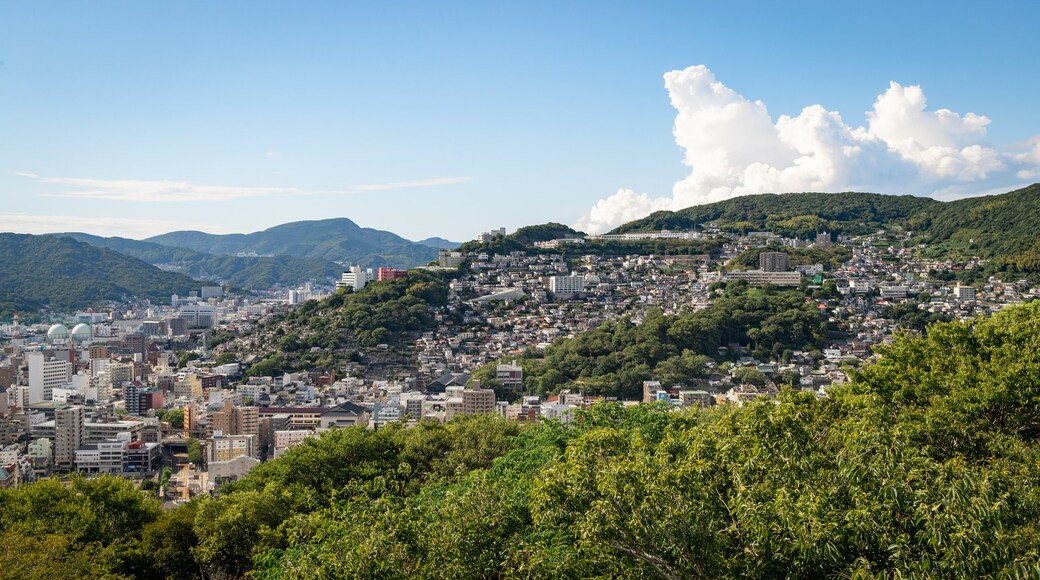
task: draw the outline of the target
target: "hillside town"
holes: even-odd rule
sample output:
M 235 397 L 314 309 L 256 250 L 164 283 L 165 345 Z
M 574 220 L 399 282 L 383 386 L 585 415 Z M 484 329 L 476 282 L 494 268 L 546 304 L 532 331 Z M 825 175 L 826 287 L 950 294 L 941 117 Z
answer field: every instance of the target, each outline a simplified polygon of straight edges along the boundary
M 924 259 L 902 231 L 835 239 L 824 231 L 811 241 L 784 238 L 769 232 L 726 234 L 708 227 L 702 232 L 624 234 L 622 239 L 721 239 L 720 254 L 606 256 L 581 253 L 584 237 L 545 241 L 528 251 L 505 255 L 442 250 L 433 270 L 448 274 L 448 303 L 435 313 L 436 328 L 404 337 L 408 361 L 381 365 L 347 361 L 337 366 L 257 376 L 243 374 L 261 353 L 245 353 L 271 319 L 338 290 L 308 285 L 277 294 L 235 295 L 218 286 L 205 286 L 188 296 L 172 296 L 168 306 L 134 302 L 106 311 L 89 310 L 25 325 L 18 317 L 0 328 L 0 488 L 54 475 L 110 473 L 150 482 L 159 476 L 166 500 L 177 502 L 210 492 L 327 430 L 355 426 L 380 427 L 394 422 L 447 421 L 458 415 L 495 413 L 513 421 L 573 420 L 576 411 L 609 397 L 584 393 L 579 383 L 545 394 L 529 389 L 517 357 L 625 317 L 638 325 L 652 308 L 669 315 L 709 308 L 715 295 L 730 282 L 742 280 L 748 285 L 799 288 L 838 332 L 825 349 L 797 350 L 775 360 L 755 358 L 734 343 L 725 357 L 709 361 L 706 376 L 679 386 L 656 380 L 643 381 L 642 398 L 625 404 L 655 403 L 679 406 L 742 405 L 746 400 L 775 396 L 784 385 L 825 395 L 828 386 L 848 380 L 847 372 L 900 332 L 919 332 L 891 312 L 918 314 L 926 320 L 965 319 L 1036 298 L 1040 290 L 1024 280 L 963 286 L 943 274 L 982 267 L 980 259 L 957 263 Z M 401 269 L 348 267 L 336 287 L 359 293 L 370 284 L 407 275 Z M 810 248 L 842 259 L 833 263 L 792 263 L 791 249 Z M 370 348 L 369 359 L 390 358 L 395 346 L 383 343 Z M 474 376 L 480 369 L 491 369 L 496 391 Z M 749 252 L 757 252 L 757 269 L 736 265 Z M 750 368 L 762 380 L 748 380 Z M 549 253 L 564 246 L 570 253 Z M 503 232 L 488 232 L 486 241 Z

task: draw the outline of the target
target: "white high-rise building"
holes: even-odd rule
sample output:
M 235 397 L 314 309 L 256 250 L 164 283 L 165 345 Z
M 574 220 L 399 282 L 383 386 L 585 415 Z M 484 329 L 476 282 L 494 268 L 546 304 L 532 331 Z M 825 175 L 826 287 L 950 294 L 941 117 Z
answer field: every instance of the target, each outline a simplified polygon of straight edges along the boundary
M 356 291 L 363 289 L 374 277 L 371 269 L 364 269 L 356 265 L 351 267 L 348 271 L 342 273 L 341 280 L 336 283 L 337 288 L 344 287 L 349 287 Z
M 187 320 L 187 326 L 190 328 L 214 328 L 217 323 L 217 315 L 215 306 L 204 304 L 182 305 L 179 310 L 179 317 Z
M 550 289 L 553 294 L 559 297 L 568 297 L 583 291 L 585 286 L 585 281 L 584 276 L 577 275 L 571 276 L 552 276 L 550 279 Z
M 958 284 L 954 289 L 954 294 L 956 298 L 962 301 L 974 301 L 976 298 L 976 289 L 971 286 L 963 286 Z
M 33 404 L 52 399 L 52 393 L 55 388 L 62 388 L 72 380 L 72 363 L 67 360 L 47 360 L 45 352 L 32 352 L 27 354 L 30 404 Z

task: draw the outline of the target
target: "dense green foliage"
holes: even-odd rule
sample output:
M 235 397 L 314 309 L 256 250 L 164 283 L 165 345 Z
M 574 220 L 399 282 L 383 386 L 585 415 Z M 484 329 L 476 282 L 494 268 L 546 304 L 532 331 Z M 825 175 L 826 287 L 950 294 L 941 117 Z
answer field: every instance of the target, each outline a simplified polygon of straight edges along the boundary
M 233 255 L 250 252 L 266 256 L 282 255 L 354 263 L 364 266 L 389 266 L 403 268 L 424 265 L 437 257 L 437 248 L 412 242 L 390 232 L 360 227 L 349 219 L 337 218 L 324 220 L 292 222 L 249 234 L 237 234 L 219 235 L 193 231 L 174 232 L 150 238 L 146 241 L 170 246 L 186 248 L 200 252 L 219 255 Z
M 336 356 L 348 357 L 347 349 L 393 343 L 406 333 L 433 329 L 435 325 L 434 308 L 447 304 L 448 286 L 441 277 L 423 270 L 410 270 L 405 278 L 372 282 L 360 291 L 354 292 L 344 289 L 320 301 L 309 301 L 285 315 L 274 317 L 259 329 L 260 344 L 255 350 L 264 356 L 247 371 L 250 376 L 270 375 L 289 370 L 319 367 L 330 368 L 334 366 Z
M 48 235 L 42 236 L 2 233 L 0 237 L 0 317 L 16 311 L 29 312 L 45 307 L 61 311 L 72 311 L 101 303 L 108 300 L 121 300 L 135 297 L 167 302 L 172 294 L 186 295 L 189 290 L 198 286 L 197 282 L 184 275 L 160 270 L 142 261 L 107 249 L 94 247 L 68 238 Z
M 80 233 L 61 234 L 98 247 L 105 247 L 152 264 L 170 268 L 199 279 L 216 280 L 233 287 L 248 290 L 265 290 L 277 285 L 294 286 L 310 281 L 324 283 L 339 277 L 342 267 L 328 260 L 312 258 L 301 258 L 285 255 L 265 257 L 242 257 L 226 255 L 213 255 L 188 249 L 161 245 L 157 243 L 114 237 L 107 238 Z
M 826 329 L 814 302 L 806 300 L 800 291 L 749 287 L 744 281 L 727 284 L 725 294 L 706 309 L 675 315 L 664 315 L 652 308 L 639 325 L 628 319 L 606 323 L 595 329 L 555 343 L 540 356 L 530 351 L 520 360 L 525 372 L 525 384 L 535 393 L 548 393 L 573 384 L 575 390 L 630 399 L 641 398 L 643 380 L 659 380 L 669 387 L 703 375 L 705 368 L 705 356 L 720 357 L 719 348 L 734 343 L 746 347 L 751 354 L 763 360 L 780 360 L 785 349 L 821 349 Z
M 1040 183 L 1026 188 L 1000 195 L 969 198 L 943 204 L 921 229 L 920 241 L 929 244 L 927 255 L 960 258 L 975 256 L 994 259 L 989 269 L 993 271 L 1026 272 L 1034 273 L 1040 271 L 1040 239 L 1036 226 L 1040 217 Z
M 574 429 L 543 423 L 520 435 L 509 452 L 487 470 L 475 470 L 459 480 L 426 486 L 416 494 L 342 503 L 289 533 L 288 546 L 259 555 L 260 577 L 620 577 L 713 578 L 724 577 L 923 576 L 934 577 L 1033 576 L 1040 572 L 1040 473 L 1035 468 L 1040 457 L 1040 380 L 1040 307 L 1033 305 L 1001 313 L 995 320 L 938 326 L 925 338 L 904 338 L 886 350 L 884 360 L 858 374 L 852 384 L 833 389 L 828 399 L 793 392 L 745 407 L 678 413 L 654 406 L 597 406 L 582 416 Z
M 572 426 L 546 421 L 524 428 L 494 417 L 465 417 L 444 425 L 332 430 L 253 470 L 243 481 L 222 488 L 220 495 L 161 513 L 154 501 L 121 480 L 43 482 L 0 493 L 0 564 L 11 577 L 118 577 L 391 578 L 521 578 L 937 577 L 941 578 L 1036 577 L 1040 569 L 1040 302 L 1003 310 L 991 319 L 933 325 L 926 335 L 903 336 L 826 397 L 794 391 L 739 407 L 675 410 L 666 405 L 600 404 L 581 412 Z
M 768 194 L 744 196 L 676 211 L 658 211 L 645 218 L 624 224 L 615 230 L 616 233 L 663 230 L 684 231 L 703 228 L 707 223 L 717 223 L 722 230 L 735 232 L 768 231 L 788 237 L 813 238 L 820 232 L 857 235 L 870 233 L 893 226 L 914 229 L 936 208 L 944 204 L 928 198 L 850 192 L 846 193 L 812 193 Z

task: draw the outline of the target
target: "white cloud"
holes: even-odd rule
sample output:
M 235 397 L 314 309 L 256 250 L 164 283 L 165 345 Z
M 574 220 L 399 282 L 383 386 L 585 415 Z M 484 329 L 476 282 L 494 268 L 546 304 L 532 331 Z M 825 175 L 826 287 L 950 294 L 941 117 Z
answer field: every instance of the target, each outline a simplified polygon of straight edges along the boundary
M 55 193 L 45 194 L 60 197 L 119 201 L 126 202 L 169 202 L 224 201 L 266 196 L 337 195 L 356 194 L 365 192 L 440 186 L 468 182 L 470 177 L 444 177 L 407 181 L 355 185 L 336 190 L 307 190 L 288 187 L 252 187 L 197 185 L 182 181 L 153 180 L 105 179 L 70 177 L 46 177 L 28 172 L 20 172 L 15 175 L 35 180 L 39 183 L 71 186 Z
M 717 81 L 712 72 L 702 65 L 664 74 L 665 85 L 677 114 L 673 131 L 677 144 L 685 151 L 683 163 L 691 168 L 688 176 L 675 184 L 670 197 L 653 197 L 626 189 L 599 201 L 575 226 L 590 232 L 601 232 L 660 209 L 674 210 L 748 194 L 805 191 L 868 191 L 959 197 L 1040 176 L 1040 138 L 1029 141 L 1028 150 L 1004 154 L 986 143 L 988 118 L 972 113 L 961 115 L 946 109 L 927 111 L 925 94 L 920 86 L 904 86 L 894 82 L 876 99 L 865 127 L 849 127 L 838 112 L 816 105 L 807 106 L 797 117 L 781 116 L 774 122 L 763 102 L 749 100 Z
M 183 229 L 183 222 L 176 221 L 130 218 L 72 216 L 57 215 L 0 214 L 0 231 L 33 234 L 80 232 L 104 236 L 115 235 L 137 239 L 153 236 L 161 233 Z M 195 224 L 210 233 L 232 233 L 227 228 L 218 224 Z
M 353 186 L 349 191 L 356 192 L 383 191 L 401 189 L 431 187 L 456 184 L 467 182 L 472 179 L 469 177 L 445 177 L 441 178 L 432 178 L 419 180 L 395 182 L 383 183 L 365 184 Z

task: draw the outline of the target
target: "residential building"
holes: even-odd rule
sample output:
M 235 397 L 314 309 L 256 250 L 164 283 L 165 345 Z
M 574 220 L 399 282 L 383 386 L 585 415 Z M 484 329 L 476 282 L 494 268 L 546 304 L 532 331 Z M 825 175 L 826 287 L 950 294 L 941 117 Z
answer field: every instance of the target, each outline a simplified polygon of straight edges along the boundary
M 56 409 L 55 414 L 55 437 L 54 454 L 55 466 L 60 469 L 71 469 L 75 467 L 76 451 L 85 440 L 85 409 L 81 406 L 72 406 L 66 408 Z
M 377 280 L 380 281 L 402 278 L 406 277 L 408 271 L 387 267 L 380 267 L 377 271 Z
M 759 257 L 760 270 L 764 272 L 786 272 L 791 270 L 791 260 L 789 254 L 782 252 L 762 252 Z
M 257 457 L 258 453 L 258 437 L 255 435 L 215 435 L 209 440 L 208 453 L 208 461 L 212 462 L 229 461 L 237 457 L 242 456 Z
M 971 286 L 965 286 L 958 284 L 953 291 L 955 296 L 958 300 L 968 302 L 976 300 L 976 289 Z
M 554 276 L 550 277 L 550 291 L 558 297 L 566 299 L 584 291 L 585 285 L 585 280 L 584 276 L 578 275 L 570 276 Z
M 514 361 L 509 364 L 498 364 L 496 368 L 496 379 L 505 392 L 523 392 L 523 369 Z

